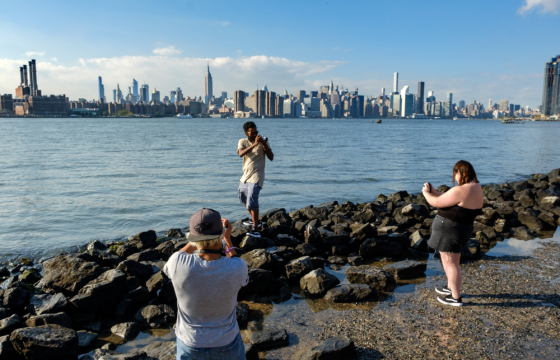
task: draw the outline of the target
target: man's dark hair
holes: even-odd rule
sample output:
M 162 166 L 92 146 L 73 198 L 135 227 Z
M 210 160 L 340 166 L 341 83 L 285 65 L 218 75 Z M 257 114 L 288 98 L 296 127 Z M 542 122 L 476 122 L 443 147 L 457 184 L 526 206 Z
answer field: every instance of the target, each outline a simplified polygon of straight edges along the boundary
M 255 128 L 257 127 L 255 123 L 251 121 L 247 122 L 243 125 L 244 132 L 249 132 L 247 131 L 251 128 Z

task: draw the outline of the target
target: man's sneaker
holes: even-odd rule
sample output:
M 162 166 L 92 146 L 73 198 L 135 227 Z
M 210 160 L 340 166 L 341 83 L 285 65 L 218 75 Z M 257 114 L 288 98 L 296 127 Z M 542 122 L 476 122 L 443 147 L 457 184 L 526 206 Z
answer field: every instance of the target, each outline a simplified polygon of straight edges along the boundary
M 451 290 L 446 285 L 442 287 L 436 287 L 435 290 L 438 294 L 444 295 L 448 295 L 452 294 Z
M 257 238 L 260 238 L 261 236 L 260 232 L 256 229 L 253 228 L 253 229 L 248 232 L 247 231 L 247 235 Z
M 444 297 L 442 297 L 438 296 L 437 298 L 440 303 L 447 305 L 456 306 L 454 307 L 459 307 L 463 306 L 463 302 L 461 297 L 457 299 L 454 299 L 452 295 L 448 295 Z
M 243 221 L 243 225 L 248 226 L 254 227 L 254 224 L 252 220 L 247 220 L 249 221 Z

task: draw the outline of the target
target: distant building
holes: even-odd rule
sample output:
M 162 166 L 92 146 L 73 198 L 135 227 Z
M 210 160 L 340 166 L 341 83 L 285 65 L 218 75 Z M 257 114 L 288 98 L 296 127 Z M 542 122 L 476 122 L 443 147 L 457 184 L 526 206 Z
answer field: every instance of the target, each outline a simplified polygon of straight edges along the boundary
M 267 92 L 263 90 L 256 90 L 254 93 L 255 102 L 255 106 L 254 113 L 255 111 L 257 117 L 261 117 L 265 115 L 266 115 L 266 94 Z
M 275 105 L 275 113 L 276 117 L 282 118 L 284 113 L 284 98 L 281 96 L 277 95 Z
M 411 116 L 414 112 L 414 95 L 403 91 L 400 96 L 401 96 L 401 105 L 400 116 L 404 117 Z
M 142 86 L 140 89 L 140 101 L 147 103 L 150 102 L 150 86 L 147 84 L 142 84 Z
M 265 109 L 266 107 L 265 115 L 269 117 L 276 117 L 276 93 L 274 92 L 266 92 Z
M 12 94 L 5 94 L 0 96 L 0 113 L 13 113 L 14 109 L 14 104 L 12 96 Z
M 102 78 L 100 75 L 98 78 L 98 86 L 99 98 L 99 102 L 105 102 L 105 99 L 104 86 L 102 82 Z
M 395 72 L 394 75 L 393 93 L 394 94 L 398 94 L 398 72 Z
M 499 103 L 499 108 L 498 110 L 507 112 L 508 110 L 509 112 L 509 101 L 506 99 L 501 99 Z
M 137 101 L 139 98 L 139 93 L 138 82 L 134 79 L 132 79 L 132 93 Z
M 306 91 L 304 90 L 298 90 L 296 95 L 297 99 L 300 103 L 303 103 L 304 99 L 306 96 Z
M 245 111 L 245 92 L 241 90 L 239 90 L 234 92 L 234 112 Z
M 212 77 L 209 70 L 209 63 L 207 67 L 207 72 L 205 78 L 205 99 L 206 105 L 208 105 L 213 95 L 213 86 Z
M 221 97 L 224 102 L 226 98 L 227 100 L 227 91 L 222 91 L 221 93 Z
M 182 91 L 180 87 L 179 86 L 176 90 L 176 103 L 182 102 L 184 99 L 184 97 Z
M 160 98 L 160 92 L 155 89 L 157 88 L 154 88 L 154 90 L 152 94 L 152 101 L 157 102 L 155 103 L 159 103 L 161 101 Z
M 458 106 L 459 110 L 463 109 L 465 107 L 466 103 L 464 100 L 460 100 L 462 101 L 459 101 L 459 105 Z M 490 107 L 488 108 L 491 108 L 491 104 Z
M 542 114 L 548 116 L 558 114 L 560 113 L 560 54 L 545 64 L 545 70 L 543 90 L 542 109 Z
M 396 95 L 395 93 L 391 95 L 390 106 L 393 111 L 397 111 L 397 114 L 399 114 L 401 109 L 401 96 L 400 96 L 397 91 Z
M 421 112 L 423 115 L 424 101 L 424 91 L 425 83 L 423 82 L 418 82 L 418 86 L 417 99 L 415 112 L 420 114 Z
M 176 91 L 170 91 L 169 100 L 170 103 L 175 103 L 176 95 Z

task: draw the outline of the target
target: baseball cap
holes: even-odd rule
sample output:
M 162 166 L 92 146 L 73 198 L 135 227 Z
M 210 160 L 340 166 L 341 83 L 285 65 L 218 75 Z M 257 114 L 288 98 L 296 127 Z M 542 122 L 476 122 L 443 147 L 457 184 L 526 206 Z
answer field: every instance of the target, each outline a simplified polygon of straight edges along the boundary
M 185 236 L 189 242 L 194 242 L 215 239 L 222 234 L 223 226 L 220 213 L 212 209 L 202 208 L 191 216 L 189 227 L 190 232 Z

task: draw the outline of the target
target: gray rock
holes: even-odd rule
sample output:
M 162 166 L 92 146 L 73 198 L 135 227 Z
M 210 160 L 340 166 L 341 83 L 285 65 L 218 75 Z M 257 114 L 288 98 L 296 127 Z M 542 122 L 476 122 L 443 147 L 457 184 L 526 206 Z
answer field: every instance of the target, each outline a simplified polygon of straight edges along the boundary
M 345 258 L 338 256 L 332 256 L 328 257 L 327 261 L 332 264 L 343 265 L 344 265 L 348 262 L 347 261 Z
M 34 316 L 30 316 L 25 322 L 28 327 L 34 327 L 46 325 L 53 324 L 59 325 L 68 328 L 72 328 L 72 320 L 70 316 L 63 312 L 52 314 L 47 314 L 47 313 L 39 315 Z
M 153 358 L 147 356 L 145 352 L 136 350 L 130 353 L 122 354 L 120 354 L 116 352 L 111 352 L 114 354 L 108 354 L 101 357 L 97 360 L 153 360 Z
M 333 288 L 328 291 L 324 297 L 325 300 L 335 302 L 355 302 L 364 300 L 370 298 L 377 298 L 377 293 L 376 289 L 371 286 L 364 284 L 351 284 L 349 285 L 344 285 Z
M 10 340 L 10 336 L 9 335 L 5 335 L 5 336 L 0 337 L 0 359 L 10 360 L 23 359 L 17 352 L 13 346 L 13 345 Z
M 298 246 L 300 243 L 300 241 L 294 237 L 289 235 L 284 234 L 280 234 L 276 236 L 275 242 L 277 246 L 281 246 L 294 247 Z
M 530 209 L 526 209 L 525 211 L 522 211 L 518 213 L 518 221 L 522 224 L 528 227 L 529 229 L 537 231 L 541 230 L 545 227 L 544 226 L 543 222 L 538 218 L 539 214 L 535 211 Z
M 4 291 L 3 306 L 10 308 L 16 308 L 21 309 L 27 305 L 30 297 L 30 292 L 19 287 L 13 287 L 15 288 L 10 288 Z
M 421 231 L 415 231 L 410 237 L 410 247 L 422 252 L 427 252 L 428 248 L 427 241 L 420 232 Z
M 360 255 L 365 258 L 388 257 L 397 257 L 403 254 L 403 249 L 400 244 L 396 241 L 392 241 L 387 239 L 376 239 L 372 238 L 365 241 L 360 247 Z
M 369 238 L 376 235 L 376 230 L 369 224 L 364 224 L 366 225 L 361 225 L 358 227 L 353 228 L 353 230 L 351 234 L 351 237 L 356 239 L 361 242 L 362 242 Z
M 111 343 L 110 343 L 103 345 L 102 349 L 96 349 L 80 357 L 80 360 L 98 360 L 104 357 L 104 356 L 119 355 L 120 353 L 111 350 L 115 350 L 113 349 L 106 349 L 105 347 L 110 344 L 115 345 Z
M 103 243 L 98 240 L 94 240 L 86 245 L 86 249 L 89 251 L 90 250 L 105 250 L 108 248 L 106 244 Z
M 87 347 L 91 345 L 97 338 L 98 334 L 91 332 L 83 330 L 81 330 L 77 332 L 78 340 L 78 345 L 82 347 Z
M 258 238 L 246 235 L 243 239 L 240 244 L 240 248 L 247 252 L 252 250 L 259 249 L 264 249 L 275 246 L 275 245 L 274 241 L 268 238 L 264 237 Z
M 44 290 L 50 290 L 56 292 L 61 292 L 75 294 L 90 281 L 102 274 L 105 270 L 90 259 L 94 259 L 88 254 L 71 254 L 69 255 L 60 255 L 44 262 L 43 265 L 44 269 L 41 283 Z
M 363 262 L 363 258 L 360 256 L 349 256 L 348 259 L 348 263 L 353 266 L 358 266 L 362 264 Z
M 176 313 L 170 306 L 166 304 L 160 305 L 149 305 L 144 307 L 137 312 L 135 316 L 135 320 L 142 325 L 146 325 L 152 328 L 158 327 L 166 324 L 175 321 L 176 317 Z
M 73 330 L 56 325 L 48 325 L 32 328 L 24 328 L 15 330 L 11 333 L 10 340 L 16 350 L 29 360 L 73 360 L 77 359 L 78 353 L 78 338 L 77 333 Z
M 300 288 L 314 295 L 319 295 L 324 293 L 333 287 L 339 284 L 340 282 L 337 277 L 333 275 L 322 269 L 316 269 L 307 274 L 300 279 Z
M 327 339 L 309 351 L 301 357 L 301 360 L 339 360 L 352 359 L 356 357 L 356 349 L 352 340 L 344 335 L 339 335 Z
M 177 345 L 175 341 L 155 341 L 146 346 L 141 349 L 141 351 L 146 353 L 146 355 L 152 358 L 160 360 L 176 360 L 177 354 Z
M 88 250 L 88 253 L 93 257 L 94 257 L 96 262 L 100 265 L 104 267 L 113 268 L 115 267 L 122 261 L 120 257 L 116 255 L 111 252 L 102 251 L 98 250 Z
M 531 240 L 534 238 L 533 236 L 525 226 L 521 226 L 519 227 L 515 227 L 511 228 L 513 237 L 520 240 Z
M 427 268 L 426 264 L 421 262 L 410 260 L 402 261 L 384 266 L 383 269 L 394 276 L 397 279 L 409 279 L 417 277 L 424 275 Z
M 138 262 L 146 261 L 159 260 L 160 254 L 160 252 L 156 249 L 148 249 L 131 255 L 127 257 L 127 260 L 132 260 Z
M 135 289 L 128 293 L 125 297 L 125 299 L 129 299 L 135 303 L 140 304 L 146 303 L 153 299 L 155 296 L 155 294 L 149 292 L 146 287 L 140 286 L 139 287 Z
M 481 258 L 482 254 L 481 250 L 480 243 L 477 239 L 471 238 L 472 239 L 468 240 L 463 249 L 462 254 L 462 259 L 477 259 Z
M 549 197 L 544 197 L 540 202 L 540 206 L 545 209 L 549 210 L 552 208 L 560 206 L 560 197 L 556 196 L 547 196 Z
M 116 251 L 117 255 L 122 258 L 127 258 L 138 251 L 139 250 L 135 246 L 127 244 L 122 244 L 124 245 L 119 246 Z
M 18 315 L 16 314 L 15 314 L 7 318 L 0 320 L 0 336 L 9 335 L 12 331 L 21 326 L 21 321 Z
M 117 346 L 116 344 L 112 343 L 108 343 L 104 344 L 101 348 L 101 349 L 106 350 L 116 350 Z
M 311 256 L 318 253 L 319 251 L 315 246 L 305 243 L 307 244 L 301 244 L 297 246 L 295 250 L 302 256 Z
M 170 229 L 166 232 L 166 236 L 168 237 L 175 238 L 183 238 L 185 235 L 182 230 L 178 228 L 173 228 L 175 229 Z
M 159 271 L 150 278 L 146 283 L 146 287 L 149 292 L 153 294 L 157 293 L 157 291 L 163 288 L 168 281 L 169 280 L 165 274 L 164 275 L 163 271 Z
M 272 270 L 275 264 L 274 259 L 268 251 L 264 249 L 256 249 L 244 254 L 240 256 L 247 264 L 251 268 L 256 268 L 268 270 Z
M 270 283 L 273 278 L 273 275 L 271 271 L 262 269 L 255 269 L 251 268 L 248 273 L 249 277 L 249 281 L 247 285 L 242 289 L 247 292 L 264 293 L 267 291 Z
M 285 266 L 286 276 L 288 280 L 298 280 L 306 274 L 313 270 L 313 265 L 311 261 L 309 256 L 305 256 L 297 259 L 292 260 L 289 264 Z
M 171 255 L 175 252 L 175 244 L 177 244 L 173 241 L 166 241 L 159 245 L 155 248 L 159 253 L 159 258 L 163 259 L 163 260 L 167 261 Z
M 156 242 L 157 236 L 155 232 L 156 231 L 151 230 L 144 232 L 143 232 L 136 234 L 130 241 L 129 239 L 129 244 L 135 247 L 139 250 L 144 250 L 156 245 Z
M 249 314 L 249 307 L 248 305 L 244 303 L 238 302 L 236 305 L 236 317 L 238 324 L 239 328 L 244 328 L 247 326 Z
M 258 351 L 262 351 L 289 345 L 289 339 L 287 331 L 284 329 L 264 329 L 264 330 L 251 333 L 250 338 L 250 344 Z
M 349 267 L 346 273 L 346 276 L 350 283 L 357 284 L 366 284 L 372 286 L 378 290 L 391 291 L 396 288 L 396 281 L 394 277 L 386 271 L 374 266 L 363 265 Z
M 37 282 L 41 279 L 41 275 L 37 269 L 27 269 L 23 271 L 23 272 L 20 276 L 20 280 L 24 282 L 29 284 L 33 284 Z
M 95 279 L 91 281 L 81 289 L 77 295 L 70 299 L 70 302 L 76 306 L 80 311 L 89 312 L 108 307 L 115 306 L 121 299 L 124 295 L 126 278 L 126 274 L 120 270 L 112 269 L 105 272 Z
M 138 334 L 140 330 L 139 325 L 135 322 L 126 322 L 124 323 L 118 324 L 111 327 L 111 333 L 122 338 L 127 341 L 135 338 Z
M 130 260 L 126 260 L 122 262 L 117 266 L 118 270 L 124 271 L 127 275 L 131 276 L 135 276 L 141 278 L 146 278 L 150 277 L 153 273 L 153 269 L 151 265 L 147 265 L 142 263 Z
M 317 228 L 310 223 L 309 223 L 305 226 L 304 233 L 304 240 L 306 244 L 321 246 L 322 244 L 322 239 L 321 234 Z

